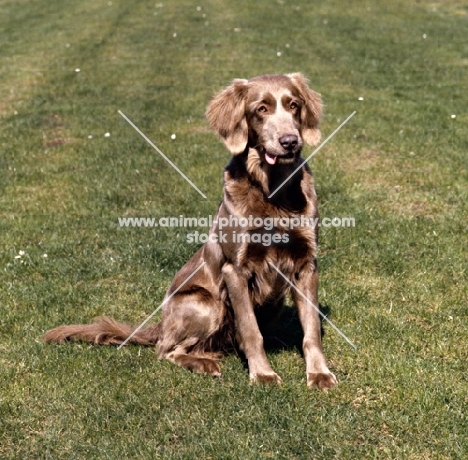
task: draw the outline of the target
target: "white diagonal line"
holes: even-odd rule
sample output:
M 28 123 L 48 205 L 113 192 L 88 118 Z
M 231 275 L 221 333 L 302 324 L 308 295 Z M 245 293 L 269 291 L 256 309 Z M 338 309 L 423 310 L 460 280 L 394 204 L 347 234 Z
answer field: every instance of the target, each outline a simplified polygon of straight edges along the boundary
M 157 146 L 137 127 L 123 112 L 119 110 L 118 113 L 138 132 L 157 152 L 177 171 L 196 191 L 206 199 L 206 195 L 202 193 L 196 185 L 176 166 Z
M 150 315 L 134 330 L 130 336 L 126 338 L 124 342 L 118 347 L 119 350 L 146 324 L 169 300 L 197 273 L 207 262 L 203 262 L 198 268 L 191 273 L 189 277 L 188 277 L 178 286 L 176 290 L 163 301 L 155 311 Z
M 337 332 L 356 350 L 357 348 L 332 322 L 321 312 L 319 308 L 310 301 L 305 294 L 304 294 L 272 263 L 270 262 L 268 263 L 285 279 L 287 283 L 299 293 L 307 302 L 310 305 L 319 313 L 319 315 L 331 325 L 333 329 Z
M 340 124 L 325 140 L 294 170 L 275 190 L 267 197 L 270 198 L 276 194 L 278 190 L 284 186 L 286 182 L 288 182 L 291 177 L 304 166 L 304 164 L 308 162 L 328 141 L 356 114 L 356 111 L 355 111 L 349 115 L 347 119 Z

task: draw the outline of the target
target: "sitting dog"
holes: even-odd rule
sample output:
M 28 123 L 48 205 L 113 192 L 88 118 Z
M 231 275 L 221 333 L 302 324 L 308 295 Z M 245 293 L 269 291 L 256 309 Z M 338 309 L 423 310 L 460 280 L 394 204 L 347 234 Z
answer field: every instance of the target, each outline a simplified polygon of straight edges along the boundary
M 237 79 L 213 98 L 205 112 L 210 124 L 223 140 L 232 157 L 224 172 L 224 195 L 209 233 L 222 238 L 210 238 L 178 272 L 166 294 L 160 323 L 139 330 L 105 317 L 95 324 L 62 326 L 48 331 L 44 337 L 47 342 L 61 342 L 72 339 L 101 344 L 121 344 L 131 336 L 130 343 L 156 345 L 159 356 L 196 372 L 220 376 L 219 358 L 228 349 L 237 345 L 246 356 L 251 382 L 281 383 L 281 379 L 272 369 L 264 349 L 259 319 L 275 319 L 287 292 L 291 293 L 303 331 L 303 348 L 308 386 L 327 390 L 337 385 L 337 380 L 328 368 L 321 348 L 321 324 L 318 311 L 317 227 L 312 225 L 303 225 L 292 228 L 282 224 L 287 219 L 318 219 L 317 200 L 309 167 L 300 156 L 303 144 L 316 145 L 320 140 L 319 122 L 322 109 L 321 96 L 308 87 L 307 81 L 301 73 L 284 75 L 264 75 L 250 79 Z M 275 234 L 258 224 L 259 220 L 273 219 Z

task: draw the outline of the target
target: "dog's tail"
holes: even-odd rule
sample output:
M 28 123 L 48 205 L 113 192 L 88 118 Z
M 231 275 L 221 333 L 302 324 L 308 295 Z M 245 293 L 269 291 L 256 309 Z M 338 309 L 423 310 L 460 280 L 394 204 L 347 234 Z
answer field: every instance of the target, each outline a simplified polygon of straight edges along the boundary
M 136 328 L 123 323 L 116 322 L 113 318 L 103 317 L 97 323 L 85 325 L 64 325 L 50 330 L 42 337 L 46 342 L 53 343 L 62 343 L 69 340 L 81 341 L 103 345 L 120 345 L 134 332 Z M 128 343 L 144 345 L 152 345 L 158 342 L 160 335 L 160 323 L 146 328 L 138 330 L 131 338 Z

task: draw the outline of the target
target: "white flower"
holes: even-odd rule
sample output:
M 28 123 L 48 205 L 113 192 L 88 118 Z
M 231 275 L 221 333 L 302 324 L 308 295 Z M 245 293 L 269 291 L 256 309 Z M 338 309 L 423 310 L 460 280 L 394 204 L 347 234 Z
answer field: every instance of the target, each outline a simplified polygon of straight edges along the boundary
M 176 134 L 172 134 L 171 137 L 172 140 L 175 140 L 176 138 Z
M 104 137 L 110 137 L 110 133 L 108 132 L 107 131 L 104 135 Z

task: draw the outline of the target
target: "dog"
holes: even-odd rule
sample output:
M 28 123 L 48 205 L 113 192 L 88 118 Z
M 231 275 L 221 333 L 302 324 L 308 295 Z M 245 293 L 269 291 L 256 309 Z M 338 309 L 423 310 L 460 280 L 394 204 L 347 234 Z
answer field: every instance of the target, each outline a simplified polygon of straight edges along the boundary
M 162 319 L 158 324 L 139 330 L 106 317 L 94 324 L 61 326 L 46 332 L 44 341 L 61 343 L 67 340 L 80 340 L 97 344 L 121 344 L 125 342 L 156 346 L 159 357 L 196 372 L 217 376 L 221 375 L 219 360 L 227 350 L 237 347 L 245 354 L 251 382 L 280 384 L 282 380 L 270 365 L 264 348 L 261 323 L 277 317 L 286 295 L 291 293 L 303 331 L 303 352 L 308 386 L 327 390 L 337 386 L 336 376 L 327 367 L 321 344 L 321 323 L 318 310 L 317 226 L 303 225 L 293 228 L 283 224 L 285 219 L 304 217 L 318 220 L 317 200 L 310 169 L 301 157 L 302 144 L 317 145 L 320 140 L 319 123 L 322 111 L 321 95 L 309 88 L 307 79 L 299 72 L 285 75 L 264 75 L 248 79 L 235 79 L 232 84 L 215 95 L 207 107 L 206 116 L 212 129 L 217 132 L 232 156 L 224 171 L 224 195 L 210 230 L 210 238 L 176 274 L 163 302 Z M 273 219 L 274 229 L 258 225 L 258 219 Z

